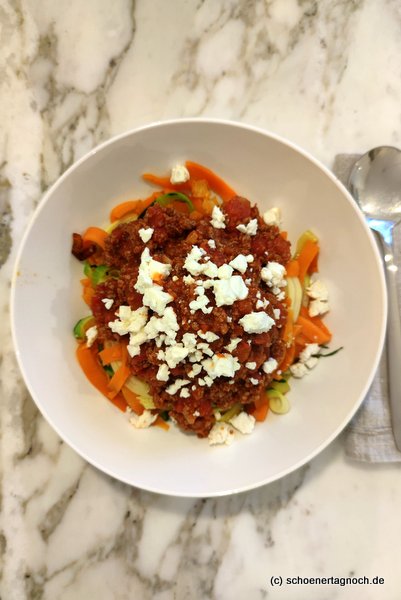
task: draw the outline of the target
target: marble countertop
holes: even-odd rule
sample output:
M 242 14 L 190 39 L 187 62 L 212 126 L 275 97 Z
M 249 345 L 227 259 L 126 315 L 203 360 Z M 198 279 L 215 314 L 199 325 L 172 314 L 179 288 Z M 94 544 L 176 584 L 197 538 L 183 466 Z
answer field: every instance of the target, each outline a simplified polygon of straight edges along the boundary
M 380 144 L 401 145 L 401 3 L 396 0 L 241 0 L 86 0 L 1 0 L 0 104 L 2 117 L 0 128 L 0 404 L 1 492 L 0 543 L 1 599 L 85 600 L 89 598 L 159 600 L 209 599 L 364 600 L 400 600 L 401 580 L 397 551 L 401 537 L 401 468 L 399 464 L 369 465 L 350 461 L 345 455 L 343 435 L 309 464 L 277 482 L 251 492 L 225 498 L 203 500 L 171 498 L 146 493 L 115 481 L 89 466 L 58 438 L 38 413 L 22 383 L 14 357 L 9 328 L 9 285 L 16 249 L 34 209 L 45 189 L 72 163 L 97 144 L 115 134 L 152 121 L 185 116 L 221 117 L 254 124 L 291 138 L 330 167 L 337 152 L 360 152 Z M 385 583 L 359 585 L 286 583 L 286 578 L 301 577 L 382 577 Z

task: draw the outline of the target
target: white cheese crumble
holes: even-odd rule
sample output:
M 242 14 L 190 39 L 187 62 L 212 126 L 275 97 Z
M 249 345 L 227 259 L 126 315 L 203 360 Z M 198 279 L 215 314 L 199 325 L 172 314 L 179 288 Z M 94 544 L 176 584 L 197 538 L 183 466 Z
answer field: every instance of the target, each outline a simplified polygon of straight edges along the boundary
M 98 330 L 96 325 L 87 329 L 85 333 L 86 337 L 86 343 L 87 347 L 91 347 L 96 339 L 98 335 Z
M 195 279 L 190 275 L 185 275 L 187 276 L 183 276 L 183 282 L 187 285 L 195 283 Z
M 230 445 L 234 438 L 234 431 L 233 427 L 229 424 L 224 422 L 217 422 L 212 428 L 209 433 L 208 438 L 210 445 Z
M 280 226 L 281 222 L 281 212 L 280 208 L 276 207 L 272 207 L 272 208 L 263 213 L 262 217 L 264 221 L 267 225 L 274 225 L 278 227 Z
M 267 374 L 271 373 L 277 369 L 278 365 L 277 360 L 273 358 L 269 358 L 268 360 L 264 362 L 262 366 L 262 370 Z
M 209 247 L 213 249 L 216 249 L 216 243 L 214 239 L 209 239 L 208 242 Z
M 188 389 L 188 388 L 183 387 L 180 391 L 180 397 L 185 398 L 189 398 L 190 396 L 191 395 L 189 390 Z
M 322 300 L 323 301 L 327 301 L 329 297 L 328 294 L 328 290 L 325 284 L 320 280 L 315 280 L 306 288 L 306 292 L 308 296 L 312 299 Z
M 106 309 L 109 310 L 110 310 L 114 303 L 114 300 L 110 298 L 103 298 L 102 301 L 104 304 Z
M 307 344 L 300 354 L 299 357 L 300 362 L 306 363 L 311 357 L 316 355 L 319 354 L 320 349 L 319 344 L 315 343 L 310 343 L 312 344 Z
M 245 363 L 245 367 L 251 370 L 255 370 L 257 365 L 256 366 L 256 362 L 252 362 L 254 361 Z
M 229 423 L 238 431 L 243 434 L 250 434 L 253 432 L 255 425 L 255 418 L 251 415 L 250 415 L 243 411 L 229 420 Z
M 191 378 L 193 378 L 199 374 L 202 370 L 202 366 L 200 364 L 196 363 L 192 365 L 192 369 L 188 372 L 188 376 Z
M 315 356 L 314 356 L 310 358 L 305 362 L 305 363 L 309 370 L 313 369 L 318 364 L 319 360 L 319 358 Z
M 264 312 L 253 312 L 246 315 L 239 320 L 239 323 L 247 333 L 253 333 L 257 334 L 269 331 L 275 323 L 274 319 L 273 319 Z
M 225 305 L 232 305 L 237 300 L 245 299 L 248 295 L 248 289 L 241 276 L 237 275 L 238 276 L 233 276 L 228 279 L 219 280 L 214 282 L 214 290 L 216 305 L 219 307 Z
M 192 275 L 195 276 L 199 275 L 203 272 L 206 265 L 199 262 L 201 258 L 205 256 L 206 252 L 201 248 L 195 245 L 193 245 L 190 252 L 186 257 L 184 264 L 184 268 Z
M 236 371 L 240 370 L 240 364 L 237 357 L 234 357 L 230 354 L 215 354 L 210 358 L 206 359 L 202 361 L 202 365 L 206 372 L 208 376 L 212 379 L 219 377 L 234 377 Z
M 197 333 L 199 337 L 205 340 L 209 343 L 211 343 L 219 339 L 219 336 L 216 334 L 212 332 L 207 331 L 205 333 L 200 330 L 198 330 Z
M 249 380 L 252 384 L 256 386 L 257 385 L 259 384 L 259 380 L 255 378 L 252 378 L 252 376 Z
M 232 261 L 230 261 L 229 265 L 234 269 L 244 274 L 248 266 L 248 261 L 246 256 L 242 254 L 238 254 Z
M 165 358 L 166 362 L 170 368 L 170 369 L 174 369 L 177 365 L 187 357 L 190 351 L 182 345 L 184 344 L 179 343 L 175 345 L 169 347 L 165 351 Z
M 159 315 L 163 315 L 168 303 L 173 301 L 173 297 L 162 289 L 162 287 L 155 282 L 168 276 L 171 270 L 171 265 L 154 260 L 151 256 L 148 247 L 142 252 L 137 281 L 134 286 L 137 291 L 143 295 L 143 304 L 151 309 Z
M 293 376 L 297 378 L 301 378 L 306 374 L 307 374 L 308 370 L 307 366 L 303 363 L 299 362 L 297 362 L 290 366 L 290 371 Z
M 218 229 L 222 229 L 226 227 L 225 222 L 225 216 L 224 214 L 218 206 L 214 206 L 212 213 L 211 223 L 214 228 Z
M 285 277 L 286 271 L 284 266 L 276 262 L 271 261 L 267 263 L 267 266 L 262 268 L 261 272 L 261 276 L 262 280 L 266 282 L 270 287 L 284 287 L 286 284 Z
M 129 343 L 127 348 L 131 357 L 137 356 L 140 352 L 140 345 L 147 340 L 147 335 L 144 329 L 148 316 L 148 309 L 145 307 L 141 307 L 132 312 L 131 306 L 121 305 L 116 313 L 117 319 L 108 323 L 108 325 L 112 332 L 122 336 L 130 333 Z
M 318 299 L 310 301 L 308 308 L 308 310 L 309 316 L 313 317 L 325 314 L 326 313 L 330 310 L 330 307 L 328 302 L 323 300 Z
M 171 395 L 173 395 L 179 390 L 183 387 L 191 383 L 189 380 L 181 379 L 176 379 L 171 385 L 166 388 L 166 392 Z
M 160 364 L 158 371 L 156 375 L 156 379 L 160 381 L 168 381 L 170 373 L 170 371 L 167 365 L 166 364 L 162 364 L 161 366 Z
M 135 412 L 130 412 L 130 416 L 129 421 L 135 428 L 142 429 L 150 427 L 157 417 L 157 415 L 152 413 L 150 410 L 144 410 L 142 414 L 138 416 Z
M 188 170 L 185 165 L 179 164 L 176 165 L 171 168 L 170 183 L 175 184 L 184 183 L 190 179 L 190 174 Z
M 252 236 L 256 235 L 258 227 L 258 224 L 257 219 L 251 219 L 248 224 L 240 224 L 236 227 L 239 231 L 248 235 Z
M 162 315 L 166 308 L 167 304 L 173 301 L 173 296 L 163 290 L 161 286 L 155 285 L 146 289 L 143 295 L 143 304 L 158 314 Z
M 310 316 L 312 317 L 325 314 L 331 309 L 328 302 L 328 290 L 326 286 L 323 282 L 319 280 L 315 280 L 306 288 L 306 292 L 311 300 L 308 307 L 308 311 Z
M 225 346 L 225 350 L 226 349 L 231 353 L 233 352 L 241 341 L 241 338 L 233 338 L 228 345 Z
M 139 235 L 141 239 L 144 243 L 147 243 L 151 238 L 154 232 L 154 229 L 152 228 L 141 228 L 138 232 Z
M 223 265 L 219 267 L 217 273 L 217 277 L 220 279 L 230 279 L 233 273 L 233 268 L 227 264 L 223 264 Z

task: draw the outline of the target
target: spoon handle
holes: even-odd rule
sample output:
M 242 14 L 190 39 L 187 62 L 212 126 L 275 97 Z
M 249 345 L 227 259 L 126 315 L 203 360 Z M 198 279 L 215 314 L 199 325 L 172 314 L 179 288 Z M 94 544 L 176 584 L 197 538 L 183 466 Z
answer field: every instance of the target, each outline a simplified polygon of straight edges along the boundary
M 387 347 L 387 359 L 389 390 L 392 424 L 396 447 L 401 451 L 401 324 L 398 298 L 396 277 L 398 268 L 393 259 L 393 247 L 383 240 L 382 241 L 384 252 L 384 264 L 386 271 L 386 275 L 388 295 Z

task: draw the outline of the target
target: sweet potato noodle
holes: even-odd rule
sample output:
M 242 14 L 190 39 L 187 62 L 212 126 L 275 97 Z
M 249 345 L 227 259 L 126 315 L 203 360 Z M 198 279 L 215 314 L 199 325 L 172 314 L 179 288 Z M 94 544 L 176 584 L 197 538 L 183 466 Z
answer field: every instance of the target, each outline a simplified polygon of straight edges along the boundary
M 97 328 L 97 343 L 102 344 L 125 337 L 128 343 L 131 336 L 113 332 L 110 323 L 115 321 L 120 307 L 128 307 L 134 311 L 144 306 L 144 295 L 140 283 L 141 267 L 146 259 L 169 265 L 164 276 L 153 278 L 169 298 L 165 310 L 155 314 L 148 300 L 146 320 L 158 324 L 166 311 L 174 311 L 178 328 L 173 342 L 161 334 L 144 340 L 127 362 L 132 374 L 147 382 L 156 410 L 168 412 L 181 428 L 205 438 L 215 423 L 215 410 L 224 411 L 240 402 L 249 413 L 275 374 L 264 365 L 280 365 L 286 350 L 281 334 L 287 318 L 287 306 L 283 291 L 261 275 L 268 262 L 286 266 L 290 258 L 290 246 L 276 226 L 266 224 L 256 208 L 247 199 L 235 196 L 220 207 L 225 226 L 214 223 L 210 215 L 194 220 L 172 208 L 154 204 L 139 219 L 119 224 L 106 238 L 104 251 L 99 264 L 107 265 L 114 276 L 97 285 L 90 303 Z M 233 276 L 242 278 L 240 298 L 226 300 L 220 282 Z M 255 321 L 255 313 L 263 313 L 269 317 L 267 326 L 252 329 L 251 321 Z M 168 362 L 168 354 L 174 346 L 183 350 L 182 359 Z M 216 366 L 221 358 L 234 368 L 219 370 Z M 143 241 L 139 230 L 153 230 L 150 239 Z M 195 266 L 207 264 L 213 265 L 210 271 Z M 254 230 L 246 229 L 252 221 Z M 217 276 L 215 271 L 225 265 Z

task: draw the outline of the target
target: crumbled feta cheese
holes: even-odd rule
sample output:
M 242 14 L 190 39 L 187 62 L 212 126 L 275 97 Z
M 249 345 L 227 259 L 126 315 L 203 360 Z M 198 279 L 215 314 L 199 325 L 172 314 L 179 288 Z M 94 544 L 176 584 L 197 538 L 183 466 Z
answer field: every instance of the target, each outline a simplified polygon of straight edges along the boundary
M 102 301 L 104 304 L 106 309 L 109 310 L 110 310 L 114 303 L 114 300 L 109 298 L 103 298 Z
M 118 318 L 114 321 L 110 321 L 108 325 L 112 332 L 122 336 L 130 333 L 130 340 L 127 348 L 131 357 L 138 355 L 140 352 L 140 345 L 147 340 L 147 335 L 144 328 L 148 317 L 148 309 L 145 307 L 141 307 L 133 312 L 129 306 L 123 305 L 119 307 L 116 315 Z
M 258 227 L 258 224 L 257 219 L 251 219 L 248 224 L 241 224 L 236 227 L 239 231 L 248 235 L 252 236 L 256 235 Z
M 213 378 L 207 375 L 204 378 L 205 383 L 209 388 L 213 383 Z
M 259 384 L 259 380 L 254 378 L 250 378 L 249 380 L 252 384 L 256 386 L 257 385 Z
M 204 314 L 208 314 L 212 311 L 212 307 L 207 307 L 210 301 L 208 297 L 205 295 L 201 295 L 203 296 L 199 296 L 194 300 L 189 303 L 189 308 L 193 311 L 201 310 Z
M 206 359 L 202 361 L 202 365 L 206 372 L 209 377 L 213 379 L 217 377 L 234 377 L 236 371 L 240 369 L 240 365 L 237 357 L 234 357 L 230 354 L 215 354 L 210 358 Z
M 173 185 L 181 183 L 184 183 L 190 179 L 190 174 L 188 170 L 185 165 L 178 164 L 174 166 L 173 167 L 171 171 L 170 180 L 170 181 Z
M 190 391 L 186 388 L 183 387 L 180 391 L 180 397 L 185 398 L 189 398 L 191 394 L 190 395 Z
M 196 281 L 195 280 L 191 275 L 187 275 L 182 277 L 183 281 L 186 285 L 192 284 Z
M 307 369 L 312 369 L 318 364 L 319 360 L 319 358 L 315 356 L 314 356 L 310 358 L 304 363 L 309 368 Z
M 139 235 L 141 239 L 144 243 L 147 243 L 151 238 L 154 232 L 154 229 L 149 227 L 150 228 L 141 228 L 138 232 Z
M 248 265 L 247 257 L 244 254 L 239 254 L 231 261 L 230 261 L 229 265 L 234 269 L 244 274 L 247 269 Z
M 214 206 L 212 213 L 211 223 L 214 228 L 218 229 L 222 229 L 226 227 L 225 224 L 225 216 L 224 214 L 218 206 Z
M 229 420 L 229 423 L 238 431 L 243 434 L 251 434 L 254 429 L 255 425 L 255 418 L 251 415 L 250 415 L 243 411 Z
M 217 334 L 208 331 L 204 333 L 200 329 L 197 333 L 199 337 L 205 340 L 209 343 L 211 343 L 219 339 L 219 337 Z
M 86 337 L 86 343 L 87 347 L 91 347 L 96 339 L 98 335 L 98 331 L 97 326 L 93 326 L 89 328 L 88 328 L 85 333 Z
M 270 287 L 284 287 L 286 284 L 285 277 L 286 271 L 284 266 L 279 263 L 272 261 L 268 262 L 266 267 L 262 268 L 261 272 L 261 276 L 262 280 L 266 282 Z
M 144 294 L 145 290 L 155 284 L 155 282 L 168 276 L 171 270 L 171 265 L 154 260 L 151 256 L 148 248 L 146 246 L 141 255 L 141 263 L 140 263 L 137 281 L 134 287 L 140 293 Z
M 210 248 L 215 249 L 216 249 L 216 243 L 214 239 L 210 239 L 209 241 L 208 239 L 208 244 Z
M 214 290 L 216 305 L 219 307 L 225 305 L 232 305 L 237 300 L 245 299 L 248 295 L 248 290 L 241 276 L 235 275 L 227 279 L 222 279 L 214 282 Z
M 211 261 L 209 261 L 204 267 L 203 272 L 206 276 L 212 279 L 217 277 L 218 275 L 218 268 L 216 264 Z M 209 282 L 208 288 L 209 287 L 211 287 L 212 283 Z M 204 282 L 205 288 L 206 286 L 206 282 Z
M 183 387 L 191 383 L 189 380 L 181 379 L 176 379 L 171 385 L 166 388 L 166 392 L 171 395 L 173 395 L 179 390 Z
M 172 278 L 173 283 L 174 282 L 178 281 L 178 276 L 174 275 Z
M 133 412 L 130 413 L 129 421 L 135 428 L 142 429 L 150 427 L 157 417 L 157 415 L 152 413 L 150 410 L 144 410 L 142 414 L 138 415 Z
M 207 343 L 203 342 L 197 344 L 197 350 L 199 350 L 203 352 L 205 354 L 209 356 L 213 356 L 214 352 L 213 351 Z
M 190 351 L 194 350 L 196 346 L 196 335 L 192 333 L 185 333 L 182 338 L 182 342 L 185 348 L 186 348 Z
M 233 270 L 233 268 L 226 264 L 224 264 L 218 268 L 217 276 L 221 279 L 228 279 L 232 276 Z
M 273 311 L 273 313 L 275 320 L 279 320 L 281 313 L 280 309 L 274 308 Z
M 174 298 L 168 293 L 163 290 L 161 286 L 157 285 L 153 285 L 152 287 L 146 288 L 144 292 L 142 301 L 144 305 L 148 307 L 159 315 L 163 315 L 164 312 L 168 303 L 172 302 Z
M 308 369 L 305 364 L 300 362 L 297 362 L 290 366 L 290 371 L 293 376 L 297 378 L 302 378 L 308 371 Z
M 196 276 L 201 274 L 205 268 L 205 264 L 201 264 L 199 261 L 205 256 L 206 252 L 201 248 L 195 245 L 193 245 L 190 251 L 186 257 L 184 263 L 184 267 L 191 275 Z
M 299 357 L 300 362 L 305 363 L 313 356 L 318 354 L 320 350 L 319 344 L 315 343 L 310 343 L 312 344 L 307 344 L 300 354 Z
M 195 363 L 194 365 L 193 363 L 192 369 L 188 372 L 188 376 L 191 378 L 193 378 L 197 375 L 202 371 L 202 366 L 199 364 Z
M 210 445 L 230 445 L 234 438 L 234 428 L 227 423 L 219 421 L 213 426 L 209 433 L 208 438 Z
M 281 222 L 281 213 L 280 208 L 276 207 L 273 207 L 265 212 L 264 214 L 263 212 L 263 218 L 264 222 L 268 225 L 274 225 L 278 227 L 280 226 Z
M 170 371 L 167 365 L 165 364 L 160 365 L 160 366 L 156 375 L 156 379 L 160 381 L 168 381 L 170 373 Z
M 323 282 L 319 280 L 315 280 L 306 288 L 306 292 L 309 297 L 313 299 L 318 300 L 327 301 L 329 298 L 328 294 L 328 290 L 326 286 Z
M 258 299 L 256 303 L 256 307 L 257 309 L 264 308 L 264 301 L 260 299 Z
M 188 356 L 189 350 L 182 345 L 183 344 L 178 343 L 178 344 L 166 348 L 165 353 L 165 359 L 170 369 L 173 369 Z
M 195 410 L 193 414 L 194 417 L 198 417 L 200 416 L 200 412 L 197 410 Z M 193 387 L 196 389 L 194 385 Z
M 246 256 L 246 259 L 248 263 L 252 263 L 254 259 L 254 256 L 250 254 Z
M 241 338 L 233 338 L 228 345 L 225 346 L 225 350 L 226 349 L 231 353 L 233 352 L 241 341 Z
M 274 319 L 273 319 L 264 312 L 253 312 L 246 315 L 239 320 L 239 323 L 247 333 L 253 333 L 257 334 L 269 331 L 275 323 Z
M 309 304 L 308 308 L 308 312 L 311 317 L 313 317 L 327 313 L 330 309 L 329 303 L 326 301 L 318 299 L 314 300 L 312 300 Z
M 160 339 L 168 345 L 174 343 L 177 333 L 179 330 L 179 326 L 176 315 L 172 307 L 167 307 L 162 317 L 158 317 L 153 315 L 147 323 L 144 329 L 148 339 L 156 339 L 156 344 Z M 161 338 L 163 334 L 165 337 Z
M 247 362 L 246 364 L 245 362 L 245 367 L 251 370 L 255 370 L 257 365 L 256 362 Z
M 278 365 L 278 364 L 276 359 L 272 358 L 269 358 L 268 360 L 264 362 L 262 366 L 262 370 L 267 374 L 269 374 L 276 370 Z

